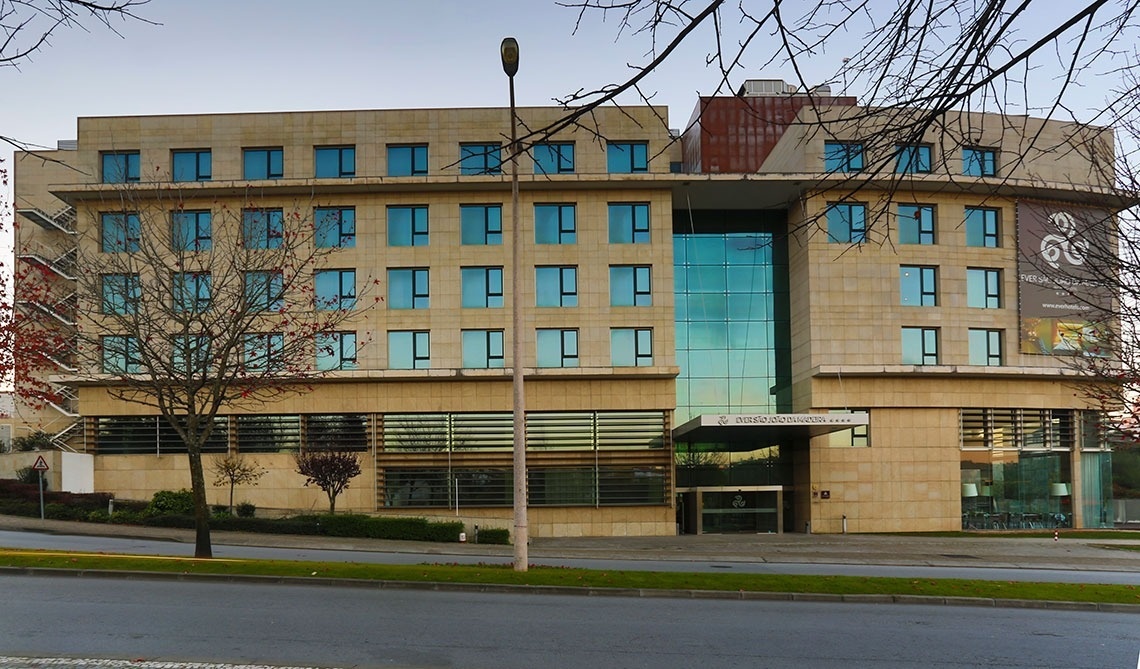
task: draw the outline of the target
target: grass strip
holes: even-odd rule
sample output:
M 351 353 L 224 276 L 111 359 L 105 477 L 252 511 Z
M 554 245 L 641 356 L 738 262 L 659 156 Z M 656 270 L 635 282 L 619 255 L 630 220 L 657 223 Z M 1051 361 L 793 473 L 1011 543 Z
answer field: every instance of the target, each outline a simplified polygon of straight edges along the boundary
M 392 565 L 332 562 L 179 558 L 1 549 L 0 566 L 92 570 L 118 570 L 186 574 L 209 574 L 312 578 L 326 578 L 420 582 L 678 590 L 742 591 L 793 593 L 908 595 L 1017 599 L 1140 605 L 1140 588 L 1130 585 L 1047 583 L 987 580 L 754 574 L 611 571 L 532 566 L 528 572 L 514 572 L 509 563 Z

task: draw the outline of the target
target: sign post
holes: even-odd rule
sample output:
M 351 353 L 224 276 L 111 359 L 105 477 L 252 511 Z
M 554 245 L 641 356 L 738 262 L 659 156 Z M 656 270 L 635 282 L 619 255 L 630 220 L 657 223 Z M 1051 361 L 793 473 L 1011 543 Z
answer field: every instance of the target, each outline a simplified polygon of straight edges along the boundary
M 42 455 L 37 457 L 32 469 L 38 472 L 41 520 L 45 520 L 44 503 L 44 495 L 43 476 L 45 471 L 48 471 L 49 467 Z

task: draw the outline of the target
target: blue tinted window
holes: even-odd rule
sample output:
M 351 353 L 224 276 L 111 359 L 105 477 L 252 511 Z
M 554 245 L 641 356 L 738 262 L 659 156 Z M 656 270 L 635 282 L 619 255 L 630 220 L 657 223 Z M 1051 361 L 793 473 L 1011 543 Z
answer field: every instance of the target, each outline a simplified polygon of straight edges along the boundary
M 356 285 L 355 270 L 347 269 L 340 270 L 322 270 L 314 273 L 315 306 L 317 310 L 345 310 L 354 308 L 356 295 Z
M 825 142 L 824 149 L 825 172 L 857 172 L 862 170 L 864 166 L 863 153 L 863 144 L 854 142 Z
M 502 330 L 466 330 L 461 333 L 462 363 L 463 368 L 504 368 L 504 334 Z
M 503 308 L 503 271 L 501 267 L 466 267 L 461 269 L 462 306 L 474 308 Z
M 427 246 L 429 241 L 428 218 L 428 206 L 391 206 L 387 208 L 388 228 L 388 246 Z
M 936 268 L 932 267 L 918 266 L 900 266 L 900 286 L 901 304 L 905 306 L 937 306 Z
M 575 168 L 574 143 L 541 143 L 535 145 L 532 150 L 534 161 L 534 173 L 547 175 L 573 173 Z
M 173 293 L 172 306 L 176 312 L 202 313 L 209 309 L 211 297 L 211 274 L 207 272 L 178 272 L 173 277 Z
M 172 179 L 176 182 L 203 181 L 212 180 L 212 158 L 210 150 L 180 150 L 172 152 Z
M 460 175 L 494 175 L 501 174 L 501 145 L 497 143 L 462 143 L 460 147 Z
M 255 372 L 280 371 L 284 363 L 284 336 L 279 333 L 253 333 L 243 335 L 242 363 L 245 370 Z
M 388 309 L 424 309 L 429 308 L 429 279 L 428 268 L 409 268 L 405 269 L 388 269 Z
M 174 251 L 203 251 L 212 249 L 212 217 L 210 211 L 174 211 L 172 215 L 172 247 Z
M 283 213 L 281 209 L 247 209 L 243 212 L 243 244 L 245 249 L 275 249 L 281 247 L 284 237 L 284 228 Z
M 181 374 L 202 377 L 210 371 L 212 346 L 209 337 L 198 335 L 187 336 L 183 335 L 176 335 L 172 340 L 171 364 Z
M 284 301 L 283 289 L 284 285 L 283 274 L 279 271 L 252 271 L 244 273 L 244 291 L 245 299 L 251 310 L 258 311 L 277 311 L 283 308 Z
M 935 224 L 934 207 L 927 205 L 900 205 L 898 207 L 898 218 L 899 244 L 910 244 L 931 245 L 935 243 Z
M 647 142 L 608 142 L 607 147 L 607 167 L 609 173 L 629 173 L 646 172 L 648 168 L 648 147 Z
M 1003 362 L 1002 340 L 1003 330 L 977 329 L 970 329 L 968 333 L 969 364 L 983 366 L 1001 366 Z
M 351 207 L 333 207 L 325 208 L 321 207 L 314 210 L 315 239 L 317 248 L 350 248 L 355 246 L 356 229 L 355 222 L 355 209 Z
M 826 213 L 828 236 L 828 241 L 832 243 L 863 243 L 866 239 L 866 209 L 864 204 L 834 203 L 829 205 Z
M 611 306 L 650 306 L 652 302 L 651 266 L 610 266 L 610 280 Z
M 137 213 L 102 213 L 101 218 L 101 250 L 105 253 L 117 253 L 121 252 L 132 253 L 139 251 L 141 231 L 141 223 Z
M 536 204 L 534 208 L 535 224 L 535 244 L 576 244 L 576 207 L 572 204 Z
M 124 151 L 122 152 L 105 152 L 101 154 L 102 183 L 124 183 L 140 181 L 140 155 L 138 151 Z
M 616 328 L 611 330 L 611 365 L 617 367 L 651 366 L 653 362 L 652 343 L 652 330 L 648 328 Z
M 896 173 L 929 173 L 932 169 L 932 148 L 927 145 L 901 145 L 896 148 Z
M 608 205 L 609 225 L 609 243 L 650 243 L 649 205 L 642 203 L 612 203 Z
M 965 212 L 966 245 L 973 247 L 984 247 L 995 248 L 1000 247 L 998 210 L 985 208 L 966 207 Z
M 536 267 L 536 306 L 543 307 L 578 307 L 577 267 L 568 266 L 558 267 Z
M 102 313 L 109 315 L 127 315 L 136 313 L 142 289 L 140 278 L 137 274 L 107 274 L 102 276 Z
M 278 179 L 283 177 L 283 148 L 265 148 L 263 149 L 243 149 L 243 178 L 247 180 Z
M 355 369 L 357 365 L 357 336 L 355 332 L 326 332 L 315 335 L 316 361 L 316 367 L 318 371 L 342 370 Z
M 978 308 L 1001 308 L 1001 271 L 996 269 L 967 268 L 967 306 Z
M 494 205 L 464 205 L 460 206 L 461 243 L 465 245 L 502 245 L 502 210 L 501 205 Z
M 540 329 L 536 331 L 537 354 L 537 367 L 544 367 L 566 368 L 579 366 L 578 341 L 578 331 L 574 329 Z
M 428 147 L 425 143 L 416 145 L 389 145 L 387 150 L 388 176 L 413 176 L 426 175 L 428 171 Z
M 430 344 L 428 331 L 389 331 L 388 338 L 389 369 L 430 369 Z
M 102 359 L 102 372 L 110 374 L 132 374 L 141 372 L 140 351 L 137 337 L 125 336 L 102 336 L 100 340 Z
M 315 147 L 315 178 L 346 178 L 355 176 L 355 147 Z
M 939 360 L 938 349 L 938 329 L 932 328 L 903 327 L 902 332 L 902 364 L 929 365 L 938 364 Z
M 978 148 L 965 148 L 963 151 L 963 174 L 969 176 L 996 176 L 996 151 L 992 149 Z

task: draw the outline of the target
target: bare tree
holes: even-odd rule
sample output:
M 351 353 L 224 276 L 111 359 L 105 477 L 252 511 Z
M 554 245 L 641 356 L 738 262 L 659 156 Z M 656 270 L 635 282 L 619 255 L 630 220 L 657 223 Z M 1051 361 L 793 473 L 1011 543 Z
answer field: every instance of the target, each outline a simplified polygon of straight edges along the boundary
M 353 452 L 328 449 L 309 449 L 295 454 L 296 472 L 306 477 L 305 486 L 314 484 L 325 492 L 329 500 L 329 514 L 335 513 L 336 498 L 347 488 L 351 480 L 361 473 L 359 457 Z
M 241 454 L 229 454 L 215 457 L 211 465 L 211 470 L 215 475 L 214 486 L 229 485 L 229 510 L 233 514 L 234 506 L 234 490 L 237 485 L 257 485 L 258 480 L 269 471 L 260 467 L 256 460 L 248 461 Z
M 124 22 L 132 20 L 151 23 L 136 12 L 151 0 L 0 0 L 0 67 L 16 67 L 50 44 L 52 38 L 65 30 L 76 29 L 87 31 L 91 25 L 100 25 L 118 35 L 115 20 Z

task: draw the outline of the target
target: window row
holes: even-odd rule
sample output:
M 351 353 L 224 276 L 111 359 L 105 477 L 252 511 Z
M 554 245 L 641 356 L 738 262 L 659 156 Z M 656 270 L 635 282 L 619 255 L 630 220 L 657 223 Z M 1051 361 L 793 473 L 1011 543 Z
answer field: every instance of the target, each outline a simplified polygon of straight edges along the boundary
M 904 306 L 938 306 L 939 302 L 938 280 L 939 268 L 935 266 L 918 266 L 902 265 L 900 269 L 900 303 Z M 1003 307 L 1002 290 L 1002 270 L 987 268 L 966 268 L 967 290 L 967 307 L 996 309 Z
M 297 364 L 287 358 L 285 334 L 278 332 L 244 334 L 242 341 L 241 362 L 244 370 L 251 373 L 284 372 Z M 388 370 L 432 369 L 430 330 L 388 331 Z M 462 367 L 468 369 L 503 369 L 505 361 L 504 331 L 499 329 L 461 331 Z M 536 366 L 540 368 L 573 368 L 579 366 L 578 329 L 537 329 L 536 334 Z M 610 332 L 611 366 L 616 367 L 644 367 L 653 365 L 653 337 L 651 328 L 612 328 Z M 357 368 L 358 333 L 345 331 L 318 333 L 314 338 L 315 368 L 319 371 L 348 370 Z M 180 335 L 170 338 L 169 361 L 173 372 L 192 375 L 207 372 L 215 362 L 212 353 L 212 343 L 207 336 Z M 143 358 L 139 339 L 133 336 L 110 335 L 100 338 L 102 371 L 108 374 L 137 374 L 143 371 Z
M 828 205 L 825 216 L 829 243 L 862 243 L 867 241 L 867 204 L 855 202 L 835 202 Z M 898 233 L 898 243 L 906 245 L 934 245 L 939 240 L 934 205 L 906 204 L 897 204 L 895 222 Z M 985 207 L 965 207 L 963 222 L 967 247 L 999 248 L 1001 243 L 1000 210 Z
M 356 244 L 357 231 L 355 206 L 314 207 L 312 223 L 312 238 L 318 248 L 353 248 Z M 241 243 L 244 249 L 279 249 L 285 242 L 286 217 L 283 208 L 258 208 L 241 210 Z M 459 206 L 460 236 L 462 245 L 503 245 L 502 204 L 471 204 Z M 388 247 L 428 246 L 430 238 L 428 205 L 393 205 L 386 207 Z M 214 241 L 214 224 L 212 212 L 208 210 L 178 210 L 171 213 L 171 249 L 177 252 L 211 251 Z M 577 244 L 576 204 L 534 204 L 534 240 L 536 244 Z M 608 243 L 619 244 L 645 244 L 650 242 L 649 203 L 608 203 Z M 139 252 L 143 223 L 138 214 L 133 212 L 106 212 L 100 214 L 100 248 L 103 253 Z
M 537 266 L 535 270 L 535 307 L 578 307 L 579 286 L 578 266 Z M 498 267 L 460 267 L 461 306 L 465 308 L 504 308 L 504 268 Z M 648 265 L 614 265 L 609 267 L 610 281 L 610 307 L 652 307 L 652 267 Z M 387 303 L 388 309 L 426 309 L 430 307 L 429 268 L 392 268 L 387 270 L 388 288 Z M 327 269 L 314 272 L 313 291 L 314 308 L 318 310 L 349 310 L 354 308 L 357 295 L 356 269 Z M 203 313 L 209 310 L 213 298 L 211 273 L 207 271 L 172 273 L 170 286 L 172 310 L 181 313 Z M 243 298 L 248 311 L 281 311 L 285 303 L 284 274 L 278 270 L 254 270 L 243 272 Z M 101 278 L 101 313 L 108 315 L 128 315 L 136 313 L 144 290 L 139 274 L 103 274 Z
M 456 163 L 461 175 L 497 175 L 502 173 L 504 163 L 501 142 L 464 142 L 459 144 Z M 386 144 L 387 177 L 429 175 L 429 144 L 425 143 Z M 536 144 L 528 150 L 533 164 L 533 173 L 537 175 L 571 174 L 575 172 L 575 144 L 571 142 L 547 142 Z M 313 178 L 351 178 L 357 176 L 356 145 L 314 147 Z M 270 180 L 283 178 L 285 173 L 284 147 L 253 147 L 242 149 L 242 178 L 246 180 Z M 644 141 L 609 141 L 606 147 L 607 171 L 611 173 L 643 173 L 648 171 L 649 160 L 648 143 Z M 176 182 L 209 181 L 213 179 L 211 149 L 176 149 L 171 151 L 171 179 Z M 140 151 L 105 151 L 100 154 L 102 183 L 128 183 L 141 181 Z
M 941 328 L 915 327 L 903 327 L 902 332 L 902 364 L 917 365 L 935 365 L 944 364 L 940 347 Z M 1005 351 L 1004 347 L 1005 331 L 1000 329 L 968 329 L 968 364 L 979 366 L 1001 366 L 1005 364 Z
M 855 141 L 831 141 L 824 144 L 824 170 L 833 173 L 847 173 L 860 172 L 866 168 L 863 143 Z M 894 168 L 896 173 L 931 173 L 933 169 L 933 146 L 925 143 L 896 145 L 894 153 Z M 997 175 L 998 150 L 993 148 L 972 146 L 961 149 L 961 174 L 967 176 L 990 177 Z

